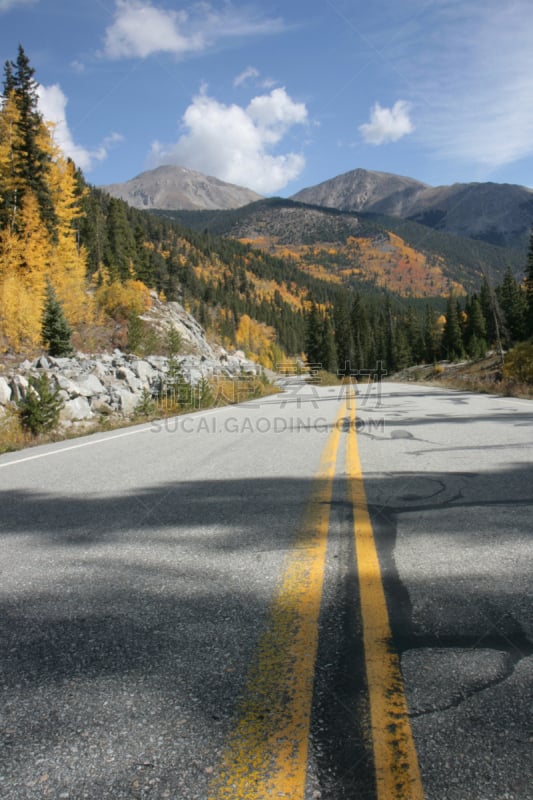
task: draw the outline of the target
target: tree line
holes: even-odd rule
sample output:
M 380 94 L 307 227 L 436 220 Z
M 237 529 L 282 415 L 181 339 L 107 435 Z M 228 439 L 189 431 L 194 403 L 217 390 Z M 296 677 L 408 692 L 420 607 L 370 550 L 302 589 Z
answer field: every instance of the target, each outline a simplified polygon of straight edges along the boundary
M 382 360 L 390 372 L 421 362 L 479 356 L 494 346 L 506 348 L 533 335 L 533 238 L 528 255 L 525 282 L 518 282 L 510 268 L 497 288 L 485 280 L 478 291 L 465 297 L 449 296 L 445 311 L 436 304 L 403 300 L 362 280 L 348 288 L 304 273 L 293 260 L 274 256 L 233 239 L 186 228 L 172 219 L 131 208 L 126 203 L 90 186 L 72 161 L 66 158 L 55 144 L 53 126 L 45 122 L 38 110 L 38 83 L 22 46 L 15 61 L 5 65 L 0 114 L 0 347 L 17 351 L 68 339 L 71 329 L 82 333 L 101 324 L 106 314 L 116 326 L 128 326 L 150 304 L 152 291 L 163 299 L 180 301 L 212 335 L 225 344 L 253 343 L 270 348 L 270 358 L 306 353 L 308 360 L 334 371 L 350 364 L 369 369 Z
M 533 337 L 533 236 L 532 232 L 524 282 L 519 282 L 509 267 L 501 284 L 495 287 L 485 278 L 478 292 L 462 297 L 451 295 L 447 299 L 445 312 L 441 313 L 428 303 L 423 311 L 389 297 L 379 300 L 357 291 L 340 295 L 330 308 L 313 301 L 306 315 L 306 329 L 305 350 L 310 362 L 321 365 L 326 371 L 343 373 L 346 369 L 372 370 L 379 361 L 391 373 L 409 366 L 441 360 L 455 361 L 466 358 L 474 359 L 483 357 L 491 349 L 504 350 Z

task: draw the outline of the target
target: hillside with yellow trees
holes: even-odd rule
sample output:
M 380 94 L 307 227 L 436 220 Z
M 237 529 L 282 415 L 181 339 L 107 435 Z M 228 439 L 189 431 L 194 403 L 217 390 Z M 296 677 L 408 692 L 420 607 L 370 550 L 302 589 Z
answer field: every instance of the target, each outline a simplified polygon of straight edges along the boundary
M 37 97 L 33 71 L 21 48 L 16 65 L 7 66 L 3 105 L 0 114 L 0 327 L 2 344 L 17 349 L 40 344 L 42 321 L 47 283 L 51 284 L 70 324 L 77 325 L 95 320 L 94 300 L 86 292 L 87 256 L 85 248 L 79 244 L 76 227 L 82 214 L 81 206 L 82 194 L 79 190 L 74 164 L 64 158 L 55 144 L 51 127 L 46 125 L 36 110 Z
M 366 368 L 382 360 L 389 371 L 417 362 L 483 352 L 502 332 L 510 343 L 524 337 L 528 329 L 526 293 L 518 278 L 520 254 L 436 232 L 402 220 L 354 215 L 272 198 L 231 212 L 201 214 L 172 212 L 148 213 L 87 184 L 82 174 L 55 145 L 54 130 L 38 113 L 34 72 L 21 46 L 16 61 L 6 63 L 0 115 L 0 353 L 27 354 L 43 348 L 70 346 L 89 352 L 119 347 L 134 352 L 156 351 L 162 345 L 143 320 L 154 299 L 179 301 L 200 322 L 211 339 L 227 347 L 240 347 L 270 367 L 286 357 L 303 354 L 331 370 L 348 363 Z M 501 282 L 496 288 L 483 278 L 488 271 Z
M 437 231 L 412 221 L 369 214 L 339 211 L 335 209 L 312 206 L 280 198 L 259 201 L 235 210 L 214 212 L 166 211 L 160 214 L 198 229 L 237 239 L 277 256 L 291 260 L 307 273 L 325 280 L 352 287 L 366 283 L 404 297 L 423 298 L 446 297 L 451 290 L 458 294 L 478 290 L 486 274 L 499 283 L 509 266 L 515 275 L 522 275 L 525 253 Z

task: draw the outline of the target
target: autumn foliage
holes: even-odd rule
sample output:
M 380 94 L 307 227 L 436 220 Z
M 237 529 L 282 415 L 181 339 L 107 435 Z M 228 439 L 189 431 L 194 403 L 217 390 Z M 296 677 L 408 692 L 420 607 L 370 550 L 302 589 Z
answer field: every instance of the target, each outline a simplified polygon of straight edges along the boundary
M 6 349 L 32 348 L 40 344 L 47 283 L 51 285 L 70 325 L 91 321 L 94 314 L 93 302 L 86 290 L 86 252 L 78 243 L 76 223 L 81 214 L 81 197 L 73 163 L 65 159 L 54 141 L 53 127 L 46 124 L 37 110 L 36 82 L 24 52 L 20 47 L 17 64 L 7 64 L 2 105 L 0 111 L 0 344 Z

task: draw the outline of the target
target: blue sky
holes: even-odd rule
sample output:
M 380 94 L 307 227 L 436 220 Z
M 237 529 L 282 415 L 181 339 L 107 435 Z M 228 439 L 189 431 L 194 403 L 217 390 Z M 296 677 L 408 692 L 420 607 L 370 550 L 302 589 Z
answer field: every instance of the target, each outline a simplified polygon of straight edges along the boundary
M 19 41 L 36 69 L 44 117 L 56 121 L 55 138 L 95 185 L 121 182 L 160 164 L 175 163 L 251 188 L 264 195 L 287 195 L 358 167 L 411 176 L 432 185 L 487 180 L 533 185 L 533 18 L 530 0 L 325 0 L 211 0 L 207 2 L 176 2 L 155 0 L 0 0 L 0 58 L 15 60 Z

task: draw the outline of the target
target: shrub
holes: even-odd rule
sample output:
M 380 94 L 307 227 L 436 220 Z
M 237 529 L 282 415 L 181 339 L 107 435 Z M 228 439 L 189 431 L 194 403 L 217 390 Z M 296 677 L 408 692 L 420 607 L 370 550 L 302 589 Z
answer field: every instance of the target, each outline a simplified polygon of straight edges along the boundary
M 25 398 L 19 402 L 19 412 L 22 425 L 34 435 L 52 431 L 58 425 L 60 412 L 64 402 L 59 395 L 59 390 L 52 388 L 45 374 L 37 378 L 31 377 L 29 381 L 29 386 Z
M 533 384 L 533 342 L 522 342 L 509 351 L 505 357 L 503 371 L 503 375 L 505 379 L 529 384 Z
M 151 417 L 157 413 L 157 406 L 153 399 L 151 394 L 147 388 L 144 388 L 140 398 L 134 410 L 134 417 Z
M 150 308 L 152 302 L 149 289 L 145 284 L 137 280 L 129 279 L 124 282 L 116 281 L 104 284 L 96 290 L 96 298 L 99 305 L 104 311 L 116 320 L 124 320 L 129 318 L 131 314 L 140 315 Z

